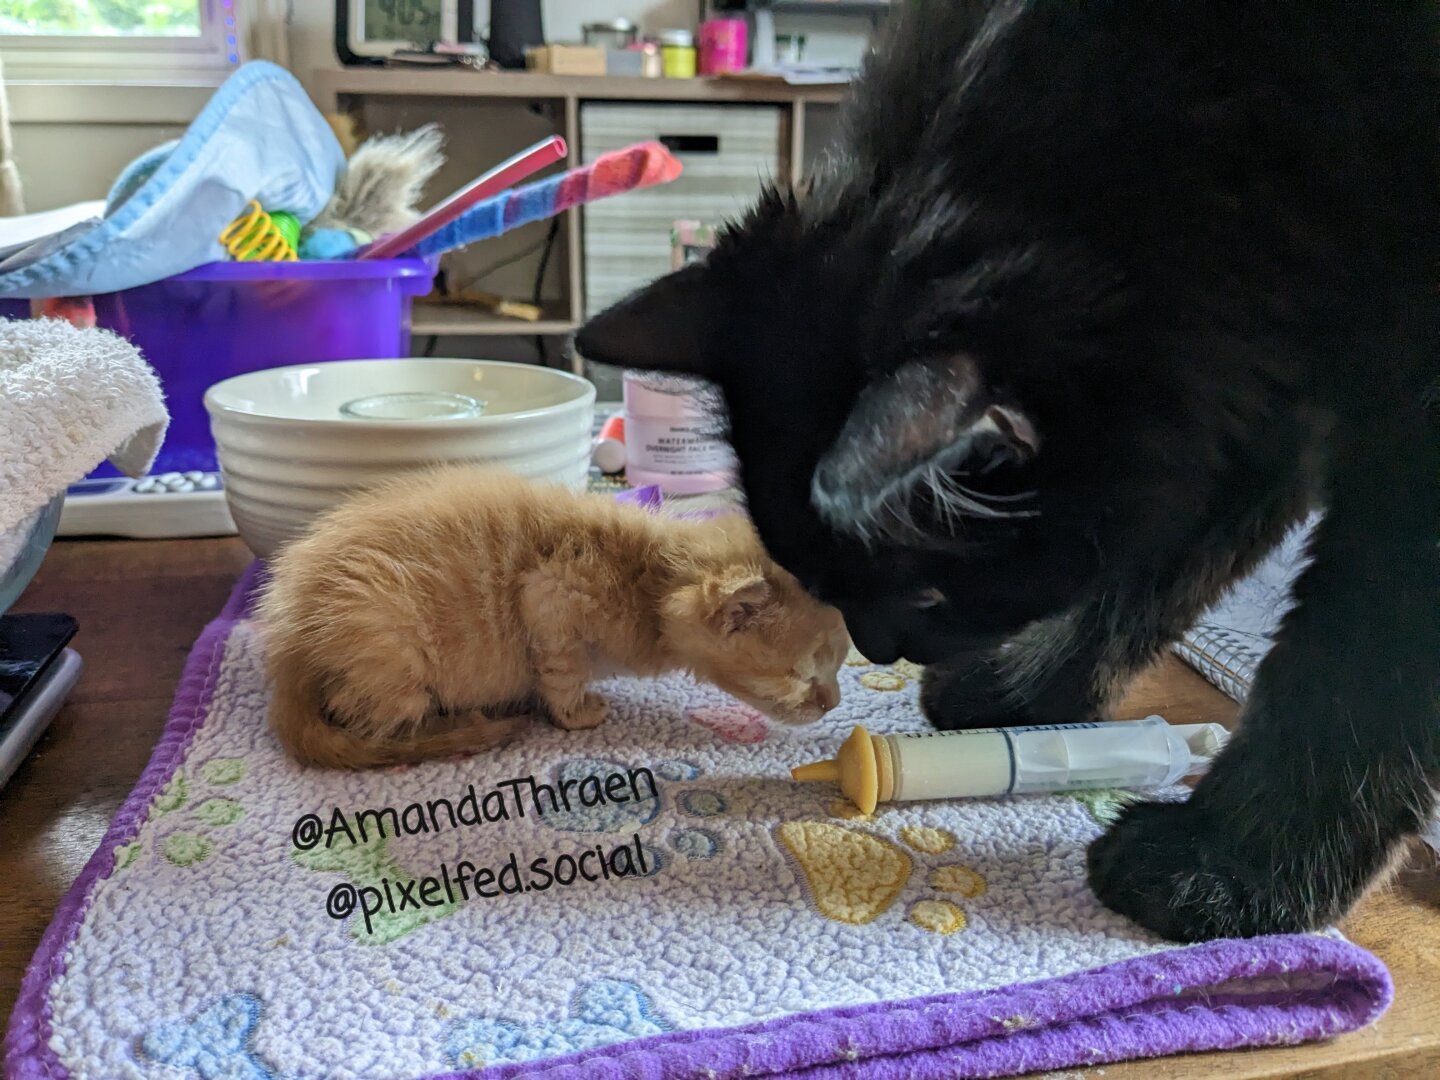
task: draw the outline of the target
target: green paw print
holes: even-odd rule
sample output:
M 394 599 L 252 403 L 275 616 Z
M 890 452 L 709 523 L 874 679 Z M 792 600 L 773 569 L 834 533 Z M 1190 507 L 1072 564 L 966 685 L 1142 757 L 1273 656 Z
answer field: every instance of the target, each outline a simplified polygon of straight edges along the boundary
M 218 758 L 207 761 L 201 770 L 201 775 L 205 782 L 212 785 L 228 785 L 240 781 L 246 774 L 247 767 L 244 758 Z
M 160 792 L 155 796 L 153 804 L 156 813 L 161 814 L 173 812 L 183 806 L 188 796 L 188 788 L 185 776 L 177 772 Z
M 177 771 L 151 802 L 152 819 L 189 809 L 184 816 L 189 829 L 182 826 L 159 841 L 156 850 L 172 865 L 183 867 L 195 866 L 205 861 L 215 850 L 214 839 L 204 833 L 234 825 L 245 817 L 245 807 L 235 799 L 216 796 L 196 801 L 203 792 L 195 788 L 230 786 L 245 778 L 247 770 L 245 758 L 215 758 L 201 765 L 196 775 Z M 114 871 L 125 870 L 134 865 L 144 852 L 139 840 L 116 847 Z
M 234 800 L 223 798 L 213 798 L 197 806 L 194 811 L 194 816 L 204 824 L 211 827 L 220 827 L 233 824 L 244 816 L 244 808 Z
M 380 837 L 352 847 L 345 845 L 294 852 L 293 857 L 299 866 L 313 871 L 342 874 L 358 890 L 368 888 L 381 889 L 387 880 L 392 884 L 417 880 L 400 866 L 388 852 L 386 838 Z M 427 924 L 450 916 L 461 906 L 458 901 L 435 906 L 412 907 L 393 913 L 384 908 L 370 919 L 372 930 L 367 932 L 363 919 L 353 918 L 351 924 L 352 935 L 363 944 L 388 944 Z
M 189 832 L 177 832 L 169 835 L 164 841 L 163 852 L 166 859 L 175 865 L 184 867 L 197 864 L 205 860 L 211 853 L 211 844 L 203 837 Z
M 127 869 L 141 854 L 142 846 L 139 841 L 129 843 L 117 846 L 114 853 L 115 857 L 115 871 Z
M 1072 797 L 1082 804 L 1095 822 L 1102 826 L 1108 826 L 1115 821 L 1126 807 L 1136 802 L 1143 801 L 1144 796 L 1134 791 L 1119 789 L 1097 789 L 1071 792 Z

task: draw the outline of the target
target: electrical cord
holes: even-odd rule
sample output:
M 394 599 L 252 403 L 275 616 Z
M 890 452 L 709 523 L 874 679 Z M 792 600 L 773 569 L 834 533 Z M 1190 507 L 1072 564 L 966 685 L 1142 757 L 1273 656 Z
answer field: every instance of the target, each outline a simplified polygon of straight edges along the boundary
M 499 270 L 516 263 L 542 249 L 549 242 L 547 237 L 470 275 L 465 282 L 457 291 L 462 292 L 472 287 Z
M 551 220 L 544 243 L 544 247 L 536 272 L 532 293 L 532 303 L 537 307 L 541 306 L 544 277 L 559 232 L 560 218 L 556 217 Z M 543 335 L 536 335 L 535 344 L 539 361 L 542 366 L 548 366 L 548 358 L 546 353 Z

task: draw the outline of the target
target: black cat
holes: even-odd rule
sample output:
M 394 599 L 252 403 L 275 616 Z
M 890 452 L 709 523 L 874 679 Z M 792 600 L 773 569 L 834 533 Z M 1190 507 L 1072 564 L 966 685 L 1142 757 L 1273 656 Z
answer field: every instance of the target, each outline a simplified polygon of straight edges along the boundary
M 947 2 L 912 3 L 868 65 L 847 108 L 843 145 L 801 192 L 770 191 L 706 261 L 663 279 L 589 322 L 576 340 L 587 359 L 700 373 L 723 388 L 750 508 L 769 549 L 818 595 L 842 607 L 858 647 L 878 662 L 904 656 L 927 664 L 923 705 L 939 728 L 1080 720 L 1103 714 L 1123 680 L 1151 661 L 1313 504 L 1326 508 L 1291 613 L 1261 670 L 1239 733 L 1186 805 L 1138 804 L 1090 849 L 1090 880 L 1103 902 L 1163 935 L 1181 940 L 1311 929 L 1339 917 L 1429 814 L 1440 757 L 1440 336 L 1440 154 L 1437 5 L 1431 3 Z

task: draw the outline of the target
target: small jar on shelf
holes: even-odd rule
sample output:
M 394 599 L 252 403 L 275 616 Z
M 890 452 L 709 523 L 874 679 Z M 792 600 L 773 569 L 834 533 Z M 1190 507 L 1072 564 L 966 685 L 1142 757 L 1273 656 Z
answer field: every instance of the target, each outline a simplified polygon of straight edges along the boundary
M 682 29 L 671 29 L 660 32 L 660 41 L 665 77 L 670 78 L 694 78 L 697 72 L 697 55 L 693 32 Z

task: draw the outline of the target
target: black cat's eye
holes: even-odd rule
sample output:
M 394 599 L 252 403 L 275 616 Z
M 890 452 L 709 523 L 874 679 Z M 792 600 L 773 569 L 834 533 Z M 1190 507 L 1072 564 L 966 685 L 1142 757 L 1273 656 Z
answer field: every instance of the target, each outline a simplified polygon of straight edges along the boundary
M 940 606 L 946 603 L 946 597 L 938 589 L 931 587 L 922 590 L 913 597 L 911 603 L 916 610 L 929 610 Z

